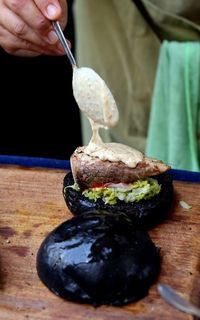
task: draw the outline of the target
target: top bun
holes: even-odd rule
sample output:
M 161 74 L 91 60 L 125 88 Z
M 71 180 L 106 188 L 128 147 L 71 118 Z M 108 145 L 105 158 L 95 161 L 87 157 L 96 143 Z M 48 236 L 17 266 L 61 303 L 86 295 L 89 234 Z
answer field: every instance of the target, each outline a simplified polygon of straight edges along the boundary
M 63 223 L 50 233 L 41 245 L 37 257 L 37 268 L 38 274 L 42 282 L 52 291 L 57 295 L 68 300 L 84 303 L 91 303 L 96 306 L 103 304 L 108 304 L 120 306 L 132 301 L 136 301 L 147 295 L 149 288 L 157 277 L 160 270 L 160 258 L 159 251 L 149 237 L 146 231 L 140 231 L 135 229 L 131 220 L 122 214 L 117 215 L 103 211 L 97 212 L 95 211 L 83 216 L 75 217 Z

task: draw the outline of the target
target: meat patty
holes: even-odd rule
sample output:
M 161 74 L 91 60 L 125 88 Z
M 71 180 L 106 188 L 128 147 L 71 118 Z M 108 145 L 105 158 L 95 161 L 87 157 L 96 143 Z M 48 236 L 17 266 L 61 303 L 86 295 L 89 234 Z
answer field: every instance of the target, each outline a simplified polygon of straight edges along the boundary
M 145 157 L 139 162 L 135 168 L 131 168 L 126 165 L 121 161 L 113 162 L 106 160 L 102 160 L 98 158 L 91 156 L 84 153 L 84 147 L 78 147 L 74 152 L 70 158 L 71 166 L 75 182 L 77 183 L 81 190 L 99 186 L 104 185 L 107 183 L 130 183 L 139 179 L 143 178 L 157 175 L 165 172 L 171 168 L 167 165 L 166 165 L 161 161 Z

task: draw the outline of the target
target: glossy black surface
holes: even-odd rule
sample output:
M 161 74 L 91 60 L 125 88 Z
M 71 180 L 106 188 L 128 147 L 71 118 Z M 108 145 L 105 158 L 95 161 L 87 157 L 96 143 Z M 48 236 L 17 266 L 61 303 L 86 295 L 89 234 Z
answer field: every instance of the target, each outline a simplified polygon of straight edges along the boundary
M 83 303 L 91 303 L 96 306 L 103 304 L 122 305 L 142 298 L 148 293 L 148 289 L 155 280 L 160 270 L 160 261 L 159 250 L 155 246 L 149 237 L 146 231 L 135 230 L 131 221 L 124 215 L 116 215 L 109 213 L 100 211 L 91 213 L 84 216 L 75 217 L 65 222 L 52 231 L 50 235 L 42 243 L 37 256 L 37 272 L 42 282 L 53 292 L 57 295 L 65 299 Z
M 146 200 L 142 200 L 136 203 L 126 203 L 123 201 L 118 200 L 117 204 L 113 205 L 105 204 L 103 200 L 99 199 L 95 202 L 87 198 L 78 191 L 71 188 L 64 188 L 67 186 L 73 185 L 74 181 L 71 171 L 65 177 L 63 183 L 63 195 L 67 206 L 72 213 L 76 215 L 87 213 L 91 210 L 105 210 L 110 212 L 121 213 L 125 213 L 133 222 L 137 226 L 141 228 L 149 228 L 154 226 L 160 222 L 167 217 L 169 213 L 172 206 L 173 196 L 173 188 L 172 179 L 170 174 L 164 174 L 156 176 L 155 177 L 161 185 L 161 192 L 157 195 L 150 199 Z

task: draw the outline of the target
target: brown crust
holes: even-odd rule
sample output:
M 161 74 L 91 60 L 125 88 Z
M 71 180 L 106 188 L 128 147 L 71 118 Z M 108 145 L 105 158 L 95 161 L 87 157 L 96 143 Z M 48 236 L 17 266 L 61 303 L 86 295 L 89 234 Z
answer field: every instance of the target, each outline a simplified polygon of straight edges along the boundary
M 78 147 L 72 155 L 70 160 L 71 162 L 71 166 L 74 178 L 75 181 L 82 190 L 93 187 L 108 183 L 130 183 L 139 179 L 160 174 L 165 172 L 171 168 L 166 165 L 161 161 L 144 157 L 142 161 L 138 163 L 135 168 L 131 168 L 127 166 L 121 162 L 113 162 L 105 160 L 101 160 L 98 158 L 89 156 L 83 152 L 83 147 Z

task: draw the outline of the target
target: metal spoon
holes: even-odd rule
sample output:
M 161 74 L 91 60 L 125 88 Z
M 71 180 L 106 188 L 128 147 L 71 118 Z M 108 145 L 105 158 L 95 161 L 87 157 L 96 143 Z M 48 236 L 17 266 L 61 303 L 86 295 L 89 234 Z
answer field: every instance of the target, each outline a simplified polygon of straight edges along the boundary
M 197 307 L 182 297 L 177 293 L 169 286 L 162 284 L 158 284 L 157 289 L 163 299 L 169 304 L 179 310 L 188 314 L 190 314 L 199 318 L 200 318 L 200 308 Z
M 53 27 L 63 47 L 67 56 L 68 56 L 70 62 L 72 66 L 72 67 L 76 66 L 76 62 L 66 40 L 59 23 L 58 21 L 53 21 L 52 24 Z
M 82 112 L 88 117 L 100 125 L 107 127 L 111 127 L 115 125 L 118 121 L 119 116 L 117 107 L 114 99 L 109 89 L 99 75 L 95 71 L 90 68 L 78 68 L 75 60 L 66 40 L 58 21 L 53 21 L 52 25 L 68 57 L 73 69 L 73 79 L 72 83 L 73 91 L 74 96 L 77 103 Z

